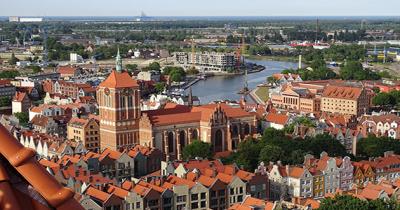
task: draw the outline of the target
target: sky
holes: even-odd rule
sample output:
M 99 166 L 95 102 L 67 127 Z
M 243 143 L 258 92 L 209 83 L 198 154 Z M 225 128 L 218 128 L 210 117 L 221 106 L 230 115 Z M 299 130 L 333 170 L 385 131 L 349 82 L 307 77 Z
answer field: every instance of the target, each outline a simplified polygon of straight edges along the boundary
M 0 0 L 2 6 L 0 8 L 0 16 L 139 16 L 142 10 L 149 16 L 400 16 L 400 0 L 240 0 L 147 0 L 42 0 Z

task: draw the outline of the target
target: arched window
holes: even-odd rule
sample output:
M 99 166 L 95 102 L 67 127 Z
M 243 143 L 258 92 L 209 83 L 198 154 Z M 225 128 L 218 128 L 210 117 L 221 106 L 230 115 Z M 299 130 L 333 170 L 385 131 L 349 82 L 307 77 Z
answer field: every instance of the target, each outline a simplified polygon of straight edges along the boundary
M 191 138 L 193 140 L 199 140 L 198 137 L 198 133 L 197 129 L 195 129 L 192 131 Z
M 180 131 L 179 134 L 179 143 L 181 148 L 179 149 L 183 149 L 186 145 L 186 135 L 185 131 Z
M 244 129 L 244 133 L 245 135 L 249 135 L 250 133 L 250 125 L 249 124 L 245 124 Z
M 174 151 L 174 134 L 171 132 L 169 132 L 168 135 L 168 153 L 173 153 Z
M 214 151 L 217 152 L 222 152 L 223 148 L 222 149 L 223 145 L 223 134 L 221 130 L 217 130 L 215 133 L 214 144 Z

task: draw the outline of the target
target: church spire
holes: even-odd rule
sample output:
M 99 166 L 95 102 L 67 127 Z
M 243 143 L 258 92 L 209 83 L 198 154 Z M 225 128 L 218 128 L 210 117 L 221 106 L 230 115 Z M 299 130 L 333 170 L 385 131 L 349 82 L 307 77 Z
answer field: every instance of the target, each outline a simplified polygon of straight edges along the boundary
M 116 70 L 117 72 L 121 72 L 122 70 L 122 60 L 120 55 L 120 51 L 118 47 L 118 50 L 116 58 Z

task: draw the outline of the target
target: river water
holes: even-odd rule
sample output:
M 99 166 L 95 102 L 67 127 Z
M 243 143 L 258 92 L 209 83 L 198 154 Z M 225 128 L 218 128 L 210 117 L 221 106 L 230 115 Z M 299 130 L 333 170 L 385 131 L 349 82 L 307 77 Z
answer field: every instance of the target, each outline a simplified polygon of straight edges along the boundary
M 205 104 L 213 101 L 222 100 L 239 100 L 241 97 L 241 95 L 236 93 L 243 88 L 245 80 L 245 75 L 236 75 L 234 76 L 220 76 L 210 77 L 206 80 L 202 80 L 192 86 L 193 95 L 199 97 L 201 104 Z M 265 82 L 267 77 L 275 73 L 278 73 L 285 69 L 293 68 L 297 68 L 298 63 L 290 62 L 275 61 L 259 60 L 245 60 L 248 62 L 254 63 L 265 66 L 267 68 L 261 72 L 253 73 L 248 75 L 248 85 L 250 89 L 254 89 L 258 84 Z

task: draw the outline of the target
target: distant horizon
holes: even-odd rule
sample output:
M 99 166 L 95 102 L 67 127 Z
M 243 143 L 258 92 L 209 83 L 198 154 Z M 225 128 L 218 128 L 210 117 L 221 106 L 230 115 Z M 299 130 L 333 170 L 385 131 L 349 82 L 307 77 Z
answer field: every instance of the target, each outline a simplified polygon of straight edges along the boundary
M 270 17 L 281 16 L 291 16 L 295 17 L 310 16 L 314 17 L 317 16 L 343 16 L 347 17 L 354 16 L 399 16 L 400 1 L 396 0 L 383 0 L 379 1 L 373 0 L 286 0 L 279 1 L 265 0 L 253 0 L 248 2 L 233 0 L 169 0 L 155 0 L 149 1 L 127 0 L 116 0 L 112 1 L 98 0 L 73 0 L 65 1 L 43 0 L 38 1 L 22 0 L 7 1 L 7 5 L 0 8 L 0 14 L 3 16 L 38 16 L 42 17 L 61 16 L 70 16 L 74 17 L 85 16 L 98 16 L 102 17 L 111 16 L 129 16 L 138 17 L 143 10 L 148 16 L 155 17 L 206 17 L 211 16 L 215 17 L 220 16 L 225 17 L 229 16 L 252 17 L 266 16 Z

